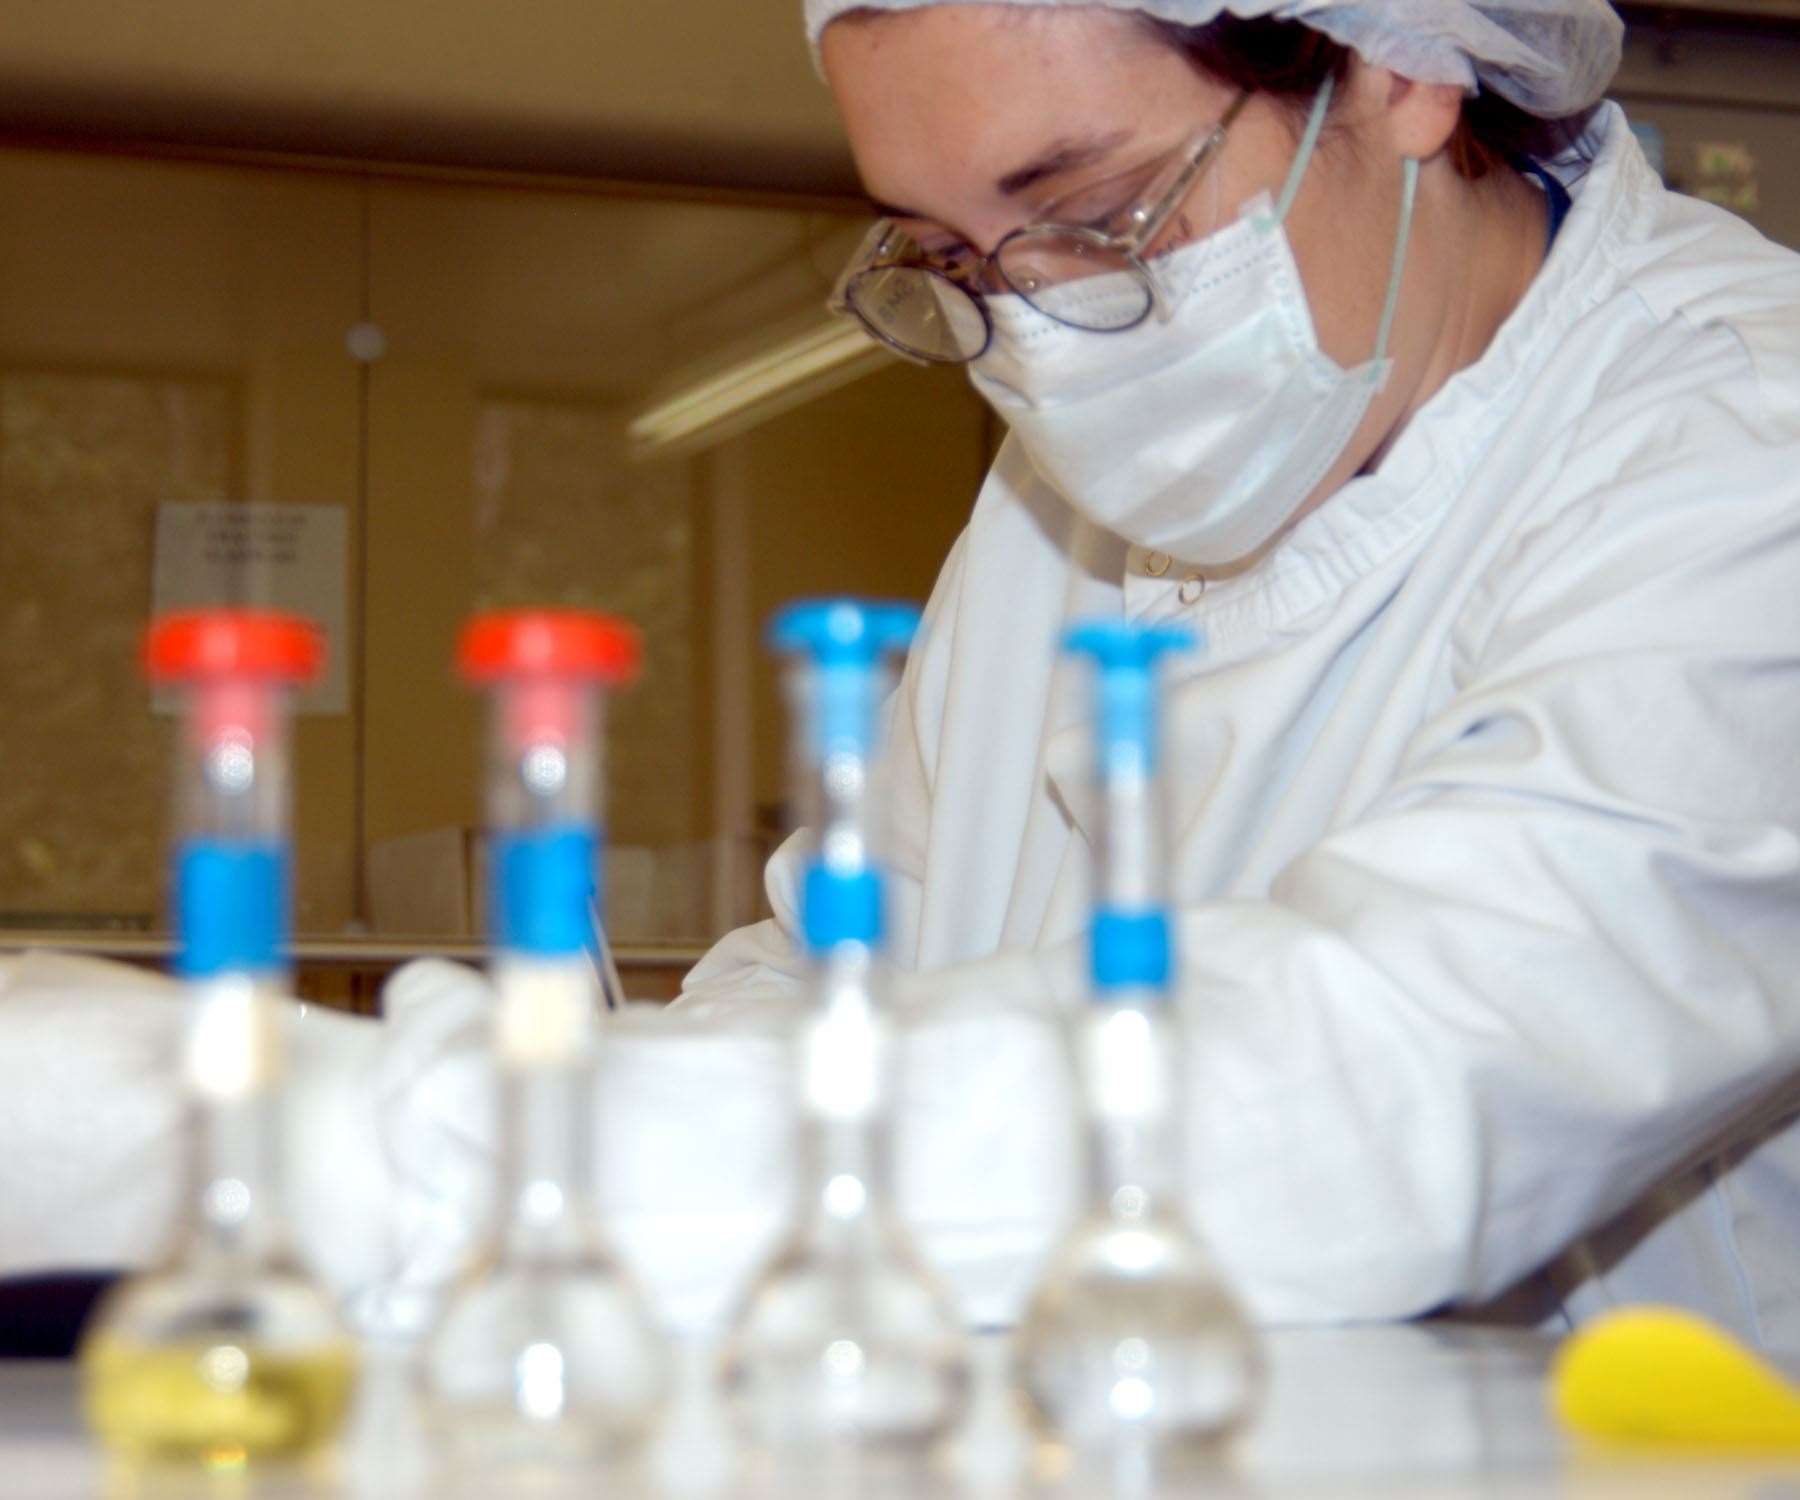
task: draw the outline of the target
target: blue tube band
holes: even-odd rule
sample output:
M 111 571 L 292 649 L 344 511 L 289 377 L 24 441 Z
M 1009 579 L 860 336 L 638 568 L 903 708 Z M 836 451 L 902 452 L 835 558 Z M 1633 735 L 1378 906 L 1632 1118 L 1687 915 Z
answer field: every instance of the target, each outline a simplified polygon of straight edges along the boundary
M 1091 974 L 1096 991 L 1167 987 L 1172 966 L 1170 933 L 1166 913 L 1160 909 L 1130 911 L 1102 907 L 1095 912 L 1090 937 Z
M 490 845 L 490 928 L 493 942 L 500 948 L 541 957 L 564 957 L 583 953 L 589 940 L 589 903 L 599 886 L 599 844 L 594 830 L 584 825 L 564 824 L 495 834 Z
M 806 869 L 802 894 L 802 932 L 808 950 L 817 954 L 846 942 L 856 942 L 878 948 L 884 935 L 884 891 L 880 875 L 870 868 L 848 873 L 833 871 L 816 861 Z
M 231 972 L 267 972 L 281 967 L 287 945 L 291 879 L 287 846 L 271 841 L 196 839 L 178 845 L 175 862 L 175 923 L 178 936 L 177 971 L 186 977 L 203 978 Z

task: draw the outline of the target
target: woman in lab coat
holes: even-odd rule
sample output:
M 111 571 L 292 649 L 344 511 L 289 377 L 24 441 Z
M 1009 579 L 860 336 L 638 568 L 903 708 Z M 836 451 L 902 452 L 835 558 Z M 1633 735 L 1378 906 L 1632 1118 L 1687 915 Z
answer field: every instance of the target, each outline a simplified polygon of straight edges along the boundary
M 1172 877 L 1193 1035 L 1192 1211 L 1255 1313 L 1274 1319 L 1388 1318 L 1498 1300 L 1529 1317 L 1576 1318 L 1621 1298 L 1684 1301 L 1756 1339 L 1800 1348 L 1800 260 L 1718 209 L 1665 191 L 1602 90 L 1617 60 L 1618 23 L 1602 0 L 1115 1 L 1108 7 L 809 0 L 808 23 L 870 194 L 893 209 L 844 280 L 846 306 L 908 353 L 962 362 L 1012 430 L 940 578 L 892 711 L 893 948 L 941 1006 L 1072 1003 L 1081 995 L 1087 816 L 1082 693 L 1054 659 L 1067 620 L 1105 614 L 1194 625 L 1207 647 L 1171 674 L 1166 732 Z M 688 980 L 690 1005 L 794 986 L 796 853 L 770 867 L 774 920 L 727 936 Z M 1535 179 L 1516 152 L 1562 123 L 1580 137 Z

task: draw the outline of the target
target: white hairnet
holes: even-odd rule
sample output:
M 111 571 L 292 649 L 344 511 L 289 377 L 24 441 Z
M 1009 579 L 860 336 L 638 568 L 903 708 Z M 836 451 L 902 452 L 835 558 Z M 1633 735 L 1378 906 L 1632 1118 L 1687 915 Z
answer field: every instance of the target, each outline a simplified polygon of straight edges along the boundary
M 1202 25 L 1223 14 L 1300 21 L 1353 49 L 1371 63 L 1417 81 L 1485 87 L 1532 114 L 1551 118 L 1574 113 L 1597 101 L 1620 61 L 1622 23 L 1607 0 L 1002 0 L 1006 3 L 1039 5 L 1084 4 L 1137 12 L 1185 25 Z M 815 48 L 823 28 L 839 15 L 855 9 L 909 9 L 946 0 L 804 0 L 808 36 Z

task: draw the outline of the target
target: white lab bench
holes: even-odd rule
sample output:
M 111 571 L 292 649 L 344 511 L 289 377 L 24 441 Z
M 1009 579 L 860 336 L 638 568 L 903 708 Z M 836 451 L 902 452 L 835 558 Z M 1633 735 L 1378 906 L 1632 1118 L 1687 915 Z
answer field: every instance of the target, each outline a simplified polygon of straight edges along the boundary
M 80 1427 L 73 1366 L 63 1362 L 0 1362 L 0 1495 L 19 1500 L 223 1497 L 276 1500 L 456 1500 L 476 1496 L 518 1500 L 623 1500 L 627 1497 L 771 1494 L 817 1500 L 855 1493 L 951 1500 L 1113 1494 L 1320 1500 L 1411 1497 L 1452 1500 L 1553 1496 L 1576 1500 L 1800 1500 L 1800 1460 L 1731 1461 L 1613 1455 L 1584 1450 L 1558 1431 L 1546 1412 L 1544 1376 L 1555 1344 L 1538 1334 L 1454 1324 L 1275 1331 L 1265 1339 L 1269 1378 L 1259 1416 L 1227 1457 L 1147 1486 L 1125 1473 L 1111 1481 L 1032 1479 L 1015 1468 L 1026 1444 L 990 1385 L 970 1402 L 972 1428 L 956 1479 L 941 1473 L 870 1485 L 823 1473 L 804 1487 L 762 1485 L 741 1470 L 726 1479 L 716 1414 L 702 1394 L 684 1403 L 641 1475 L 486 1476 L 453 1472 L 434 1462 L 404 1381 L 392 1375 L 368 1378 L 350 1438 L 313 1473 L 265 1473 L 209 1482 L 205 1476 L 127 1472 L 109 1467 Z M 988 1380 L 1004 1358 L 1004 1348 L 988 1335 L 977 1341 Z

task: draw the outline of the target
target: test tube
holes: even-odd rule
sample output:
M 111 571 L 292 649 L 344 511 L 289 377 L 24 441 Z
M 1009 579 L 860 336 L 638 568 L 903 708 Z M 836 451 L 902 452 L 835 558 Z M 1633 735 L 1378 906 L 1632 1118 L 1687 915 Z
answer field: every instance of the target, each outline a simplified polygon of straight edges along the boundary
M 1195 645 L 1188 630 L 1110 620 L 1077 626 L 1066 649 L 1097 664 L 1095 761 L 1101 813 L 1096 841 L 1096 889 L 1090 939 L 1091 997 L 1072 1027 L 1087 1128 L 1088 1182 L 1084 1214 L 1053 1258 L 1032 1300 L 1015 1345 L 1019 1380 L 1044 1429 L 1075 1458 L 1110 1465 L 1121 1455 L 1194 1453 L 1230 1431 L 1250 1410 L 1259 1368 L 1253 1337 L 1183 1207 L 1184 1038 L 1174 979 L 1158 775 L 1158 661 L 1168 653 Z
M 153 681 L 177 689 L 181 702 L 176 765 L 173 889 L 178 972 L 187 986 L 189 1013 L 182 1072 L 191 1111 L 192 1162 L 184 1225 L 171 1264 L 123 1283 L 101 1302 L 85 1332 L 80 1356 L 85 1414 L 103 1444 L 130 1459 L 196 1462 L 215 1469 L 238 1469 L 253 1460 L 301 1455 L 328 1440 L 341 1424 L 354 1376 L 353 1349 L 328 1296 L 288 1254 L 279 1177 L 281 1080 L 278 1010 L 286 983 L 290 875 L 288 718 L 292 690 L 315 676 L 324 657 L 321 636 L 307 621 L 270 613 L 234 610 L 173 614 L 155 621 L 146 640 L 146 666 Z
M 891 682 L 886 659 L 909 642 L 919 618 L 911 608 L 831 600 L 793 605 L 774 617 L 769 639 L 787 657 L 796 801 L 815 838 L 804 875 L 802 930 L 812 969 L 809 1004 L 798 1034 L 799 1210 L 789 1236 L 751 1288 L 725 1349 L 724 1385 L 749 1435 L 776 1469 L 837 1467 L 924 1456 L 953 1424 L 967 1380 L 965 1341 L 949 1301 L 914 1253 L 892 1202 L 890 1179 L 893 1037 L 882 963 L 885 889 L 875 854 L 875 772 L 879 712 Z
M 640 654 L 637 632 L 621 621 L 578 611 L 514 611 L 478 616 L 463 631 L 458 653 L 461 672 L 489 697 L 486 780 L 490 938 L 494 949 L 493 1048 L 501 1086 L 496 1229 L 480 1260 L 453 1294 L 426 1349 L 426 1384 L 446 1433 L 465 1458 L 482 1465 L 620 1458 L 642 1441 L 660 1408 L 667 1382 L 665 1354 L 634 1284 L 602 1243 L 591 1202 L 592 1080 L 602 1001 L 588 945 L 590 905 L 598 885 L 602 797 L 602 694 L 634 677 Z

